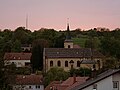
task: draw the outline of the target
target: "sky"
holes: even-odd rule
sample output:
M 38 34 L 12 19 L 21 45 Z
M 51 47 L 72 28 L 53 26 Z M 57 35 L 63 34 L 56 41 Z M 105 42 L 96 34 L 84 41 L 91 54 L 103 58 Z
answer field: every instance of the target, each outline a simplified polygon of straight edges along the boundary
M 14 30 L 18 27 L 22 26 L 25 27 L 26 25 L 26 19 L 28 16 L 28 29 L 33 30 L 31 31 L 38 30 L 41 28 L 52 28 L 58 30 L 65 30 L 66 28 L 67 22 L 67 18 L 69 18 L 69 20 L 70 28 L 73 29 L 82 28 L 80 29 L 85 30 L 98 27 L 105 27 L 111 29 L 119 28 L 120 26 L 120 0 L 0 0 L 0 28 L 1 30 L 8 29 Z

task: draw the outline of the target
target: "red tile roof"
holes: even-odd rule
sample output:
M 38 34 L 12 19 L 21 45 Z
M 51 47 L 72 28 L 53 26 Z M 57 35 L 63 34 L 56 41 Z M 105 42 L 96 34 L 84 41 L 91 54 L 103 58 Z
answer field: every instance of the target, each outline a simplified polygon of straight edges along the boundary
M 77 86 L 84 83 L 84 81 L 85 83 L 88 78 L 89 77 L 87 77 L 76 77 L 76 82 L 72 82 L 74 83 L 70 85 L 64 90 L 70 90 L 76 86 Z M 72 79 L 72 81 L 73 81 L 73 80 Z
M 5 53 L 4 58 L 4 60 L 30 60 L 31 58 L 32 53 Z
M 57 90 L 70 90 L 71 88 L 75 88 L 74 87 L 83 83 L 87 80 L 85 79 L 88 79 L 88 77 L 69 77 L 67 80 L 62 82 L 58 81 L 54 81 L 49 84 L 45 89 L 46 90 L 50 90 L 50 87 L 55 88 L 53 89 L 57 88 Z
M 53 81 L 44 89 L 46 90 L 50 90 L 50 86 L 51 87 L 58 84 L 58 85 L 62 82 L 58 81 Z
M 15 84 L 20 85 L 39 85 L 43 83 L 43 76 L 41 75 L 18 75 L 16 76 L 16 80 Z

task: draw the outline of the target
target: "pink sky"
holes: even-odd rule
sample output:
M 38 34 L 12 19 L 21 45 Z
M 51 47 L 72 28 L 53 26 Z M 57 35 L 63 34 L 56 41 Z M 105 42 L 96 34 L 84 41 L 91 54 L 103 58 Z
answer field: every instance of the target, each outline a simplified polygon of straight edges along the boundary
M 67 18 L 69 18 L 70 26 L 71 29 L 81 28 L 82 29 L 88 29 L 98 27 L 104 27 L 112 29 L 119 28 L 120 26 L 120 11 L 119 13 L 120 5 L 120 0 L 0 0 L 0 29 L 4 30 L 4 29 L 8 28 L 13 30 L 20 26 L 25 26 L 26 14 L 28 14 L 28 19 L 29 17 L 28 24 L 28 29 L 33 30 L 31 31 L 37 30 L 43 27 L 46 28 L 53 28 L 57 30 L 65 30 L 66 28 Z

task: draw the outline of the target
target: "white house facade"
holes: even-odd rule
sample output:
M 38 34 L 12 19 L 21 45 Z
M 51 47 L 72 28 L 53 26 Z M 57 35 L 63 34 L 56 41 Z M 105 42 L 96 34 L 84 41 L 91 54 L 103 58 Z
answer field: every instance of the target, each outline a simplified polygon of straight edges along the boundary
M 30 64 L 31 55 L 33 54 L 30 53 L 5 53 L 4 57 L 4 61 L 5 65 L 15 64 L 17 68 L 18 67 L 23 67 L 31 65 Z
M 81 85 L 79 85 L 76 87 L 70 90 L 120 90 L 120 69 L 116 69 L 118 70 L 109 70 L 103 73 L 92 79 L 87 81 Z
M 17 75 L 15 80 L 16 80 L 14 85 L 13 83 L 13 90 L 44 90 L 43 80 L 43 76 L 39 75 Z

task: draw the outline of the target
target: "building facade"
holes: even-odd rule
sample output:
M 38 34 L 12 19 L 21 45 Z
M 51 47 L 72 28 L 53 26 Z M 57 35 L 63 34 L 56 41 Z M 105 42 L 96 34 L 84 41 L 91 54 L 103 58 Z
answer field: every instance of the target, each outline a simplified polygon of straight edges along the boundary
M 66 71 L 70 70 L 72 68 L 79 69 L 77 68 L 84 67 L 82 68 L 97 69 L 102 68 L 102 60 L 104 56 L 99 52 L 93 49 L 89 48 L 74 48 L 74 45 L 70 35 L 69 25 L 68 23 L 67 29 L 67 33 L 66 38 L 64 42 L 64 48 L 44 48 L 43 57 L 43 61 L 44 71 L 47 72 L 50 68 L 54 67 L 58 67 L 62 68 Z
M 94 78 L 89 80 L 84 83 L 73 88 L 70 90 L 119 90 L 120 86 L 120 69 L 115 69 L 117 70 L 109 70 L 101 74 Z
M 29 66 L 30 65 L 30 61 L 32 53 L 5 53 L 4 57 L 4 61 L 5 65 L 15 64 L 17 68 L 18 67 L 22 67 Z
M 16 79 L 15 84 L 11 85 L 13 86 L 13 90 L 44 90 L 43 80 L 43 76 L 39 75 L 17 75 L 15 81 Z

